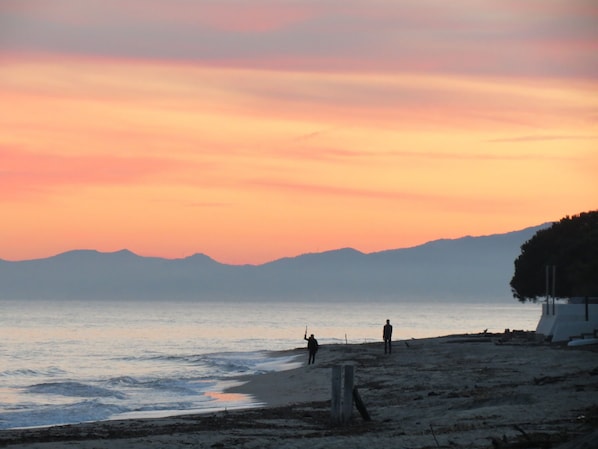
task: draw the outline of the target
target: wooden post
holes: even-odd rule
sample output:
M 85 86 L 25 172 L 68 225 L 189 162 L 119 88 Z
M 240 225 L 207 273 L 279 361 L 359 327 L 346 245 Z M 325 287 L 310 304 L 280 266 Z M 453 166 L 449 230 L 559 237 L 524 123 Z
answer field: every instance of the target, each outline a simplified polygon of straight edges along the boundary
M 339 424 L 341 421 L 341 366 L 332 366 L 332 378 L 331 385 L 332 389 L 331 406 L 331 419 L 333 424 Z
M 342 422 L 345 423 L 350 422 L 353 405 L 353 396 L 354 374 L 354 366 L 350 365 L 346 365 L 344 368 L 344 379 L 342 409 Z

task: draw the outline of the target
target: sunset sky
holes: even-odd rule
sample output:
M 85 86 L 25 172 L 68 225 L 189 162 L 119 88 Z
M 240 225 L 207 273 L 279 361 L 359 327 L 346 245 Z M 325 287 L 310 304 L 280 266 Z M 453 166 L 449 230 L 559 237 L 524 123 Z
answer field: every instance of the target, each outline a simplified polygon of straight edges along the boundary
M 348 247 L 367 252 L 414 246 L 435 239 L 509 232 L 598 208 L 598 3 L 594 0 L 110 0 L 1 0 L 0 13 L 0 260 L 23 260 L 50 256 L 73 249 L 130 250 L 140 255 L 179 258 L 201 252 L 225 264 L 261 264 L 281 257 Z

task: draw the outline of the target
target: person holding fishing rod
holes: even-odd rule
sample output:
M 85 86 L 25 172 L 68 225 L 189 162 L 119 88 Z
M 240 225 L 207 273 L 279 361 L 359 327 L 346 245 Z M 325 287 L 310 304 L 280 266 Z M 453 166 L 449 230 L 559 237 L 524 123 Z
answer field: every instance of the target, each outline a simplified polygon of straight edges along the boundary
M 312 333 L 308 339 L 307 334 L 307 325 L 306 327 L 304 336 L 304 340 L 308 341 L 307 345 L 308 353 L 309 353 L 308 360 L 308 365 L 310 364 L 314 364 L 315 362 L 315 357 L 316 353 L 318 350 L 318 343 L 313 334 Z

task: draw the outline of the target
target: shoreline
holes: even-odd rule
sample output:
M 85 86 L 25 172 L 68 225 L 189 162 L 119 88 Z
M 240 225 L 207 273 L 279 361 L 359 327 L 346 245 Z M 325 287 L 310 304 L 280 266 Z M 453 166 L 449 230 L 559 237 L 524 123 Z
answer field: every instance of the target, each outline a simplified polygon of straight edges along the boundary
M 464 447 L 474 448 L 511 447 L 523 437 L 566 449 L 573 441 L 598 431 L 598 348 L 569 348 L 540 342 L 529 332 L 506 339 L 504 334 L 469 334 L 396 341 L 391 355 L 384 355 L 382 343 L 323 345 L 317 355 L 315 365 L 307 365 L 307 351 L 300 348 L 277 352 L 287 356 L 296 355 L 304 365 L 292 369 L 236 378 L 241 383 L 224 389 L 223 394 L 246 394 L 263 406 L 203 413 L 185 413 L 159 418 L 133 418 L 40 428 L 0 430 L 0 447 L 58 449 L 68 442 L 70 447 L 93 448 L 180 448 L 194 445 L 204 447 L 291 448 L 363 448 L 372 443 L 413 448 Z M 372 418 L 369 422 L 363 421 L 355 409 L 349 425 L 333 426 L 330 419 L 331 367 L 351 364 L 355 370 L 355 383 Z

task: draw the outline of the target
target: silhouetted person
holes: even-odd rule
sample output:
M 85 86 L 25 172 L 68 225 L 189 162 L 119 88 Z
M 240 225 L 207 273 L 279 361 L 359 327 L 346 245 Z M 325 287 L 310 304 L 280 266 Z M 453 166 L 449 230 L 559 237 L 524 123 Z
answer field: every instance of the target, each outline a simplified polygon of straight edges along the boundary
M 307 340 L 307 348 L 309 353 L 308 360 L 308 366 L 311 362 L 311 364 L 315 363 L 315 357 L 316 353 L 318 350 L 318 343 L 313 334 L 312 333 L 308 339 L 307 334 L 305 334 L 303 339 Z
M 385 324 L 383 328 L 384 351 L 385 355 L 386 353 L 390 354 L 391 353 L 391 349 L 392 333 L 393 328 L 388 319 L 387 319 Z

